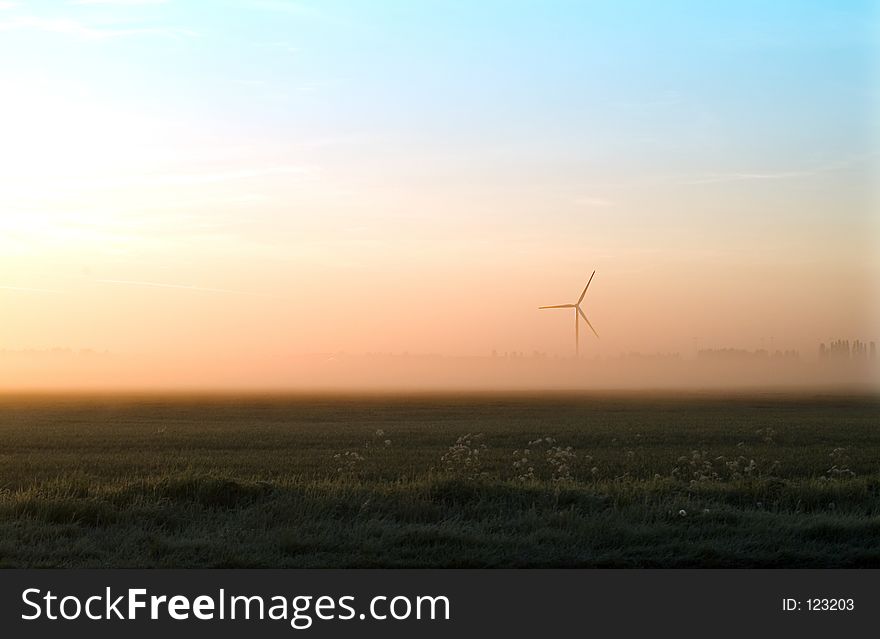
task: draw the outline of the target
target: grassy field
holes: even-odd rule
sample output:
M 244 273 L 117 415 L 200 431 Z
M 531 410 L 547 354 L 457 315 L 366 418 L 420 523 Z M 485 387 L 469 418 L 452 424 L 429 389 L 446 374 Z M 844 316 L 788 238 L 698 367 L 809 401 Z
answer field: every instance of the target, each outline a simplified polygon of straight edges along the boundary
M 869 396 L 659 396 L 627 394 L 581 395 L 382 396 L 378 397 L 86 398 L 21 396 L 0 398 L 0 566 L 170 567 L 478 567 L 689 566 L 880 567 L 880 399 Z

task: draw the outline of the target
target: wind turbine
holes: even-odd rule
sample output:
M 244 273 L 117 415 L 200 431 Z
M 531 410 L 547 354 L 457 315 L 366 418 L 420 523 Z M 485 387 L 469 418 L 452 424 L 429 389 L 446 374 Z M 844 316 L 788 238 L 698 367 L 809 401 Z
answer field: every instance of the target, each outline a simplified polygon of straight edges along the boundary
M 571 308 L 575 310 L 575 325 L 576 347 L 576 357 L 579 356 L 579 314 L 598 338 L 598 334 L 581 308 L 580 305 L 595 274 L 594 270 L 576 303 L 559 305 L 545 306 L 538 307 L 539 310 L 548 309 L 552 309 Z

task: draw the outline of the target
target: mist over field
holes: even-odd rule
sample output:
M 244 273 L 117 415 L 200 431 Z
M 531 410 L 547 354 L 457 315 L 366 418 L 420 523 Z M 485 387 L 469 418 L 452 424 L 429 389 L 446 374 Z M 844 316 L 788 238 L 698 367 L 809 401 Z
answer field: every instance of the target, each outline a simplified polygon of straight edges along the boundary
M 807 390 L 844 388 L 880 391 L 880 365 L 870 357 L 837 361 L 762 353 L 706 354 L 696 357 L 630 355 L 608 358 L 559 358 L 538 354 L 508 353 L 487 357 L 446 357 L 438 355 L 349 355 L 342 353 L 278 357 L 274 359 L 212 358 L 165 360 L 147 356 L 127 357 L 106 353 L 54 351 L 45 352 L 0 352 L 0 384 L 9 391 L 147 390 L 162 391 L 176 390 L 305 392 L 315 390 L 396 392 L 403 391 L 488 390 L 666 389 L 670 391 L 708 389 L 717 390 L 768 389 Z

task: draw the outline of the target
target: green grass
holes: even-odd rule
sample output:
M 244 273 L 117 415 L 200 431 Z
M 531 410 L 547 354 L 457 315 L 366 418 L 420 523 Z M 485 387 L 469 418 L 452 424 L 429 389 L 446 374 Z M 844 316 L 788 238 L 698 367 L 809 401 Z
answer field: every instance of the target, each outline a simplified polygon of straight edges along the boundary
M 383 397 L 161 398 L 7 397 L 0 399 L 0 566 L 173 567 L 580 566 L 691 566 L 880 567 L 880 400 L 870 396 L 687 396 L 547 394 Z M 569 480 L 553 481 L 548 463 L 535 464 L 536 480 L 518 481 L 512 453 L 547 435 L 575 452 Z M 482 432 L 481 466 L 473 472 L 448 467 L 440 461 L 459 436 Z M 336 453 L 357 451 L 364 459 L 341 471 Z M 834 464 L 853 473 L 828 473 Z M 545 443 L 530 456 L 542 460 Z M 741 457 L 737 471 L 725 464 Z

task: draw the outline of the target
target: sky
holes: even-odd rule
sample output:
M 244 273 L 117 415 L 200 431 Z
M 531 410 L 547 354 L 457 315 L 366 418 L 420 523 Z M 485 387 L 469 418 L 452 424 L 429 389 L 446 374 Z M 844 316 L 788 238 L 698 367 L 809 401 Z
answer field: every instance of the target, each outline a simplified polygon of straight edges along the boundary
M 42 1 L 0 2 L 0 350 L 88 349 L 189 367 L 195 377 L 215 360 L 265 362 L 282 354 L 395 352 L 484 355 L 494 350 L 570 355 L 574 336 L 570 312 L 537 310 L 537 306 L 574 302 L 593 270 L 597 271 L 583 305 L 600 338 L 581 332 L 583 354 L 604 357 L 630 351 L 691 353 L 697 348 L 791 348 L 813 355 L 820 340 L 880 338 L 880 223 L 878 219 L 880 8 L 877 2 L 658 2 L 469 1 L 96 0 Z

